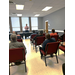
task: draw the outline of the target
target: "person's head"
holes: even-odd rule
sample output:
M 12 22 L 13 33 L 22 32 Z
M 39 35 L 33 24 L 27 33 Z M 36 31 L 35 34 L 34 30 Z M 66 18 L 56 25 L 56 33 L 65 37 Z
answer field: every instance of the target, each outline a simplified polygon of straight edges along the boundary
M 33 33 L 35 33 L 35 30 L 33 30 Z
M 64 32 L 65 34 L 65 30 L 64 28 Z
M 55 33 L 55 29 L 52 29 L 52 33 Z
M 43 31 L 41 31 L 40 30 L 39 35 L 43 35 Z
M 16 42 L 17 41 L 17 37 L 16 34 L 12 34 L 11 37 L 11 41 Z
M 26 25 L 27 27 L 27 24 Z
M 47 38 L 45 39 L 50 39 L 50 34 L 48 32 L 45 37 Z
M 13 34 L 15 34 L 15 31 L 13 31 Z

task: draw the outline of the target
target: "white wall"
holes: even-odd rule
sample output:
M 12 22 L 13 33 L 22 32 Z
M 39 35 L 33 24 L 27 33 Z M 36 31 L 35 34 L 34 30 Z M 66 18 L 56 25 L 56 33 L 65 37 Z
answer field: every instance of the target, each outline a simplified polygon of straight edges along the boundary
M 43 29 L 43 17 L 38 17 L 38 29 Z
M 65 28 L 65 8 L 63 8 L 50 14 L 43 17 L 43 26 L 41 26 L 43 30 L 44 28 L 45 30 L 45 21 L 48 20 L 48 22 L 50 25 L 49 29 L 51 30 L 53 28 L 57 30 L 64 30 Z

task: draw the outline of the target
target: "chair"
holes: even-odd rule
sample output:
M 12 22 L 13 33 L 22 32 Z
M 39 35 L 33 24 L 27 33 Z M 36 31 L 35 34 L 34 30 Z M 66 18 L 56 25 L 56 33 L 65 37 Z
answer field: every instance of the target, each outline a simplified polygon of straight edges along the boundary
M 32 39 L 38 34 L 32 34 L 30 40 L 32 44 Z
M 57 42 L 58 40 L 59 35 L 52 35 L 49 37 L 54 38 L 56 39 Z
M 43 33 L 43 36 L 45 36 L 45 33 Z
M 45 53 L 42 49 L 40 50 L 43 55 L 44 55 L 45 61 L 45 65 L 47 66 L 46 62 L 46 58 L 48 58 L 52 56 L 47 56 L 47 55 L 55 54 L 57 62 L 58 63 L 57 51 L 59 46 L 60 42 L 53 42 L 51 43 L 47 43 L 46 47 L 45 48 Z M 54 56 L 55 55 L 53 55 L 53 56 Z
M 35 44 L 36 53 L 37 51 L 36 46 L 40 45 L 44 42 L 45 38 L 45 36 L 40 36 L 36 38 L 35 43 L 33 43 L 33 48 L 34 50 L 34 46 Z
M 17 39 L 18 42 L 23 42 L 22 39 Z
M 65 46 L 59 46 L 59 49 L 63 51 L 65 54 Z M 59 56 L 59 52 L 58 50 L 58 54 Z
M 63 36 L 63 40 L 59 39 L 58 40 L 58 41 L 63 42 L 65 41 L 65 33 Z
M 9 64 L 13 62 L 20 62 L 24 60 L 25 62 L 25 73 L 26 71 L 27 73 L 26 64 L 25 51 L 23 47 L 19 48 L 9 49 Z M 10 65 L 9 67 L 9 75 L 10 73 Z

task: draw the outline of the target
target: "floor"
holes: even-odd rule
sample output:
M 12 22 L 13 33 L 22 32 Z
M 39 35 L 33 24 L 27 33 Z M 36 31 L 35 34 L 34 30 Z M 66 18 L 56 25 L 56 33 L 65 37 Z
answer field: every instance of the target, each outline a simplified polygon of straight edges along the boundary
M 26 62 L 27 72 L 25 72 L 25 67 L 24 66 L 26 65 L 22 64 L 17 66 L 11 66 L 10 69 L 10 75 L 63 75 L 62 70 L 62 65 L 65 61 L 65 57 L 64 52 L 63 53 L 60 49 L 59 51 L 58 60 L 59 63 L 57 65 L 56 57 L 51 58 L 47 58 L 46 63 L 47 61 L 47 66 L 45 66 L 44 58 L 41 59 L 40 56 L 39 48 L 37 54 L 35 50 L 35 48 L 33 51 L 33 47 L 30 42 L 30 39 L 24 39 L 23 42 L 27 49 Z

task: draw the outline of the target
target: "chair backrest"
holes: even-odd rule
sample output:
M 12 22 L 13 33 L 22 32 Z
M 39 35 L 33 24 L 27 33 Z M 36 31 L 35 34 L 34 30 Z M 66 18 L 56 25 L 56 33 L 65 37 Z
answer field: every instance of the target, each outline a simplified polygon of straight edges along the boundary
M 45 36 L 40 36 L 36 38 L 35 43 L 36 45 L 40 45 L 44 42 L 45 38 Z
M 16 62 L 20 61 L 25 60 L 25 51 L 23 47 L 19 48 L 9 49 L 9 62 Z
M 57 50 L 59 47 L 60 42 L 54 42 L 50 43 L 47 43 L 47 44 L 45 48 L 46 54 L 51 54 L 55 53 L 56 55 L 57 51 Z
M 58 41 L 58 39 L 59 35 L 52 35 L 49 37 L 54 38 L 55 38 L 56 41 Z
M 43 36 L 45 36 L 45 33 L 43 33 Z
M 33 34 L 32 36 L 31 34 L 31 39 L 32 39 L 38 34 Z
M 22 39 L 17 39 L 18 42 L 22 42 Z

